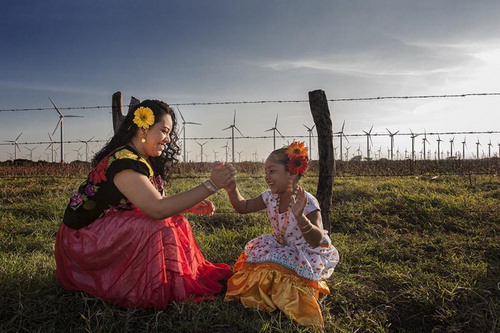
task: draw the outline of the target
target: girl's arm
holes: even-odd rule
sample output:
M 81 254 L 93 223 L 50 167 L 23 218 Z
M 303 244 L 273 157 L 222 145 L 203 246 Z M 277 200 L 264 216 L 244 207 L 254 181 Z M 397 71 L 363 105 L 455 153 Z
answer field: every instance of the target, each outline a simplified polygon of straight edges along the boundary
M 202 184 L 183 192 L 178 193 L 172 196 L 164 197 L 157 191 L 146 176 L 129 169 L 116 173 L 113 180 L 115 185 L 122 193 L 129 200 L 138 208 L 151 217 L 155 219 L 163 219 L 187 210 L 208 197 L 213 193 L 206 186 Z M 211 179 L 219 188 L 226 186 L 233 180 L 234 174 L 232 169 L 223 165 L 218 165 L 212 170 Z
M 292 212 L 296 218 L 298 223 L 299 228 L 304 238 L 309 245 L 314 248 L 320 246 L 320 243 L 323 237 L 323 232 L 320 227 L 321 223 L 321 215 L 318 209 L 304 216 L 304 210 L 307 200 L 304 191 L 300 186 L 297 191 L 297 195 L 292 200 Z
M 256 197 L 251 199 L 247 199 L 243 198 L 236 186 L 236 182 L 235 181 L 225 188 L 227 193 L 230 201 L 232 205 L 237 212 L 241 214 L 245 214 L 259 211 L 265 209 L 266 207 L 265 203 L 260 195 Z

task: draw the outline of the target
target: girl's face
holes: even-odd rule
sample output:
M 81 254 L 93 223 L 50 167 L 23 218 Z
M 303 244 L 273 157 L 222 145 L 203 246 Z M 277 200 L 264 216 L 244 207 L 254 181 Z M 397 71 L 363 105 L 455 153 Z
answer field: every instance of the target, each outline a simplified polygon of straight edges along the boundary
M 288 191 L 292 191 L 291 185 L 293 181 L 293 178 L 289 171 L 287 171 L 285 165 L 281 163 L 276 162 L 272 155 L 266 159 L 265 166 L 265 180 L 273 194 L 283 194 Z
M 171 115 L 165 113 L 159 120 L 159 121 L 149 128 L 144 130 L 146 135 L 146 142 L 142 143 L 145 152 L 147 156 L 155 157 L 160 156 L 167 145 L 170 141 L 170 134 L 172 130 L 173 124 Z

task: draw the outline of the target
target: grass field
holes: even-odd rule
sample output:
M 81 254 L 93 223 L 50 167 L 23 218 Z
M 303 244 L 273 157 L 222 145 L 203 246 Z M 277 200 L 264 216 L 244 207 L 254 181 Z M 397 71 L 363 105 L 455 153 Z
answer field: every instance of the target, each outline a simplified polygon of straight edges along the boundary
M 499 332 L 500 324 L 500 179 L 495 176 L 476 176 L 336 178 L 331 216 L 332 228 L 331 239 L 341 254 L 341 260 L 328 284 L 332 293 L 322 303 L 326 332 Z M 30 177 L 5 175 L 0 178 L 0 331 L 11 332 L 85 331 L 90 332 L 313 332 L 291 322 L 278 312 L 269 314 L 246 308 L 237 302 L 224 303 L 222 294 L 213 302 L 172 304 L 163 311 L 128 309 L 112 306 L 81 292 L 69 292 L 60 287 L 54 277 L 53 244 L 64 208 L 73 189 L 81 182 L 83 175 L 70 178 L 49 174 Z M 218 209 L 213 217 L 188 215 L 204 255 L 211 261 L 233 264 L 247 240 L 271 231 L 263 213 L 240 216 L 232 211 L 223 192 L 211 197 Z M 245 196 L 255 196 L 265 189 L 262 178 L 241 174 L 239 180 Z M 167 192 L 174 193 L 201 182 L 205 177 L 174 180 Z M 317 179 L 312 176 L 302 181 L 306 189 L 314 194 Z

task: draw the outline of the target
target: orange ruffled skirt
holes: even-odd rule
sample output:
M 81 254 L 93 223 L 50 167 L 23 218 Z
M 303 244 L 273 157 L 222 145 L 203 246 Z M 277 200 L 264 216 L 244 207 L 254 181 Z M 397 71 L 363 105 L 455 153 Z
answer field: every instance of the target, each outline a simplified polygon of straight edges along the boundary
M 315 282 L 307 280 L 299 276 L 294 272 L 278 264 L 269 262 L 257 264 L 244 263 L 247 258 L 243 251 L 234 267 L 235 273 L 228 281 L 225 301 L 233 301 L 240 300 L 245 307 L 251 307 L 270 312 L 279 309 L 289 317 L 301 325 L 323 327 L 323 318 L 318 301 L 320 294 L 329 294 L 330 290 L 324 281 Z
M 197 244 L 188 221 L 184 216 L 178 215 L 162 220 L 154 220 L 137 209 L 130 211 L 110 211 L 103 217 L 98 219 L 88 226 L 78 230 L 71 229 L 62 224 L 58 232 L 55 245 L 56 275 L 59 282 L 68 290 L 80 290 L 100 298 L 109 303 L 125 307 L 152 308 L 163 309 L 172 301 L 182 301 L 192 297 L 194 301 L 213 299 L 213 295 L 221 292 L 222 286 L 218 281 L 228 279 L 232 274 L 230 266 L 225 264 L 213 264 L 204 258 Z

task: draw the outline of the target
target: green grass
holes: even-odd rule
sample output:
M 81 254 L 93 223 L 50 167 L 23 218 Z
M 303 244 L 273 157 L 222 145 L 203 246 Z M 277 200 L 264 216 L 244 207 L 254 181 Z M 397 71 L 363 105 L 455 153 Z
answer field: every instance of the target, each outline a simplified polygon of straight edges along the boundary
M 435 179 L 424 177 L 336 178 L 331 215 L 331 237 L 341 256 L 340 262 L 328 284 L 332 293 L 322 303 L 327 332 L 494 332 L 500 330 L 500 182 L 497 176 L 442 176 Z M 0 332 L 37 331 L 132 332 L 314 332 L 290 321 L 279 312 L 270 314 L 244 308 L 239 302 L 223 302 L 223 295 L 219 295 L 214 302 L 170 304 L 164 311 L 152 310 L 126 309 L 106 304 L 96 298 L 81 292 L 67 292 L 54 279 L 53 243 L 64 209 L 72 190 L 81 182 L 81 178 L 66 178 L 47 175 L 40 177 L 0 177 Z M 213 217 L 188 215 L 204 255 L 211 261 L 233 264 L 248 240 L 271 230 L 265 213 L 238 215 L 233 212 L 224 193 L 218 193 L 211 198 L 218 210 Z M 262 179 L 242 174 L 239 179 L 246 197 L 256 196 L 264 189 Z M 202 182 L 202 177 L 178 180 L 169 185 L 169 194 Z M 312 177 L 302 180 L 306 189 L 314 194 L 317 179 Z

